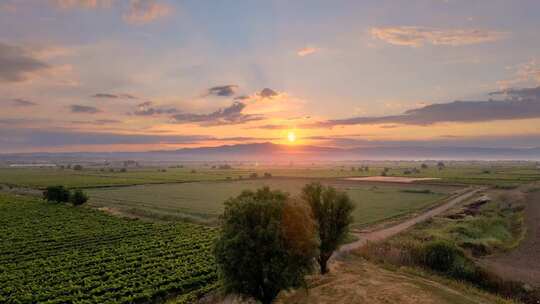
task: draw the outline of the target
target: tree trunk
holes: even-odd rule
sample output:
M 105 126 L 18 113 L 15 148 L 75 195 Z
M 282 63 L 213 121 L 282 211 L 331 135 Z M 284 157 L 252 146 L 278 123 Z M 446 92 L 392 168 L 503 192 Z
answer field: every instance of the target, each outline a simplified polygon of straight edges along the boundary
M 328 273 L 329 269 L 328 271 L 327 263 L 330 257 L 331 256 L 321 255 L 318 260 L 319 262 L 321 274 L 325 274 Z

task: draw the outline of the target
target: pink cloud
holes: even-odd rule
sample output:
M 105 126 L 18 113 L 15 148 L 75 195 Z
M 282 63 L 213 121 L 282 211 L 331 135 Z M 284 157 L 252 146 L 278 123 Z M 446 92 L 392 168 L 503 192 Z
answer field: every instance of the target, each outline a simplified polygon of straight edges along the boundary
M 492 42 L 500 40 L 506 37 L 508 33 L 503 32 L 475 29 L 447 29 L 413 26 L 397 26 L 395 27 L 373 27 L 370 31 L 372 36 L 377 39 L 384 41 L 390 44 L 397 45 L 415 47 L 420 47 L 427 44 L 437 45 L 458 46 Z
M 131 0 L 129 10 L 124 15 L 124 19 L 127 23 L 134 24 L 144 24 L 152 22 L 157 19 L 165 17 L 172 13 L 172 8 L 168 5 L 151 0 Z

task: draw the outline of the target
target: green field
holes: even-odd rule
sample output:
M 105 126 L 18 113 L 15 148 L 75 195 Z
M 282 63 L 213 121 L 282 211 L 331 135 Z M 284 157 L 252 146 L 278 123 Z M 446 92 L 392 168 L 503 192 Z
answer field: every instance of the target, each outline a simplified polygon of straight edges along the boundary
M 196 220 L 210 222 L 214 221 L 223 210 L 223 203 L 227 198 L 238 195 L 242 190 L 249 189 L 253 190 L 265 186 L 287 192 L 293 195 L 297 195 L 305 184 L 313 180 L 307 179 L 274 178 L 270 179 L 217 182 L 201 182 L 176 184 L 144 185 L 125 187 L 93 189 L 88 190 L 91 200 L 90 204 L 99 207 L 112 207 L 133 214 L 165 218 L 191 218 Z M 424 185 L 375 184 L 332 180 L 325 180 L 325 183 L 335 186 L 348 192 L 356 205 L 354 213 L 355 225 L 365 225 L 404 215 L 408 213 L 426 208 L 445 197 L 458 188 L 453 187 Z M 426 194 L 416 190 L 429 190 Z
M 187 303 L 191 303 L 194 297 L 215 287 L 217 280 L 216 270 L 211 252 L 211 245 L 216 233 L 214 229 L 192 224 L 154 224 L 116 218 L 94 210 L 49 203 L 34 199 L 0 195 L 0 303 L 145 303 L 158 300 L 172 294 L 177 295 Z
M 344 177 L 365 176 L 376 176 L 381 174 L 384 168 L 388 168 L 387 175 L 392 176 L 421 177 L 430 177 L 441 178 L 434 183 L 453 184 L 481 184 L 506 187 L 510 187 L 540 179 L 540 171 L 533 162 L 524 163 L 474 162 L 447 162 L 444 170 L 438 170 L 435 162 L 426 162 L 429 168 L 421 168 L 422 162 L 389 162 L 356 162 L 294 166 L 233 165 L 232 169 L 213 169 L 207 164 L 194 164 L 182 168 L 174 167 L 154 167 L 128 168 L 126 172 L 119 172 L 120 168 L 114 168 L 115 172 L 110 172 L 108 168 L 102 168 L 90 166 L 81 171 L 69 169 L 51 168 L 0 168 L 0 184 L 19 187 L 42 188 L 52 185 L 62 185 L 72 188 L 86 188 L 184 182 L 247 179 L 253 172 L 261 176 L 267 171 L 275 177 L 321 178 L 332 179 Z M 358 168 L 364 165 L 368 166 L 369 170 L 359 172 Z M 406 174 L 406 171 L 413 168 L 419 169 L 416 173 Z

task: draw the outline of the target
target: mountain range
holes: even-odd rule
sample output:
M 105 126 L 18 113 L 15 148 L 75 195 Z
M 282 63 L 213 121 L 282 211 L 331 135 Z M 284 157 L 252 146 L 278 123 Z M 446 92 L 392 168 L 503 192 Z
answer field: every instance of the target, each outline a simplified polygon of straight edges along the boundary
M 22 161 L 53 161 L 57 159 L 86 159 L 90 160 L 101 159 L 127 159 L 157 161 L 176 161 L 180 160 L 193 161 L 258 161 L 262 162 L 291 161 L 304 161 L 359 160 L 417 160 L 434 159 L 457 160 L 540 160 L 540 147 L 532 148 L 503 148 L 426 146 L 398 146 L 394 147 L 382 146 L 346 148 L 305 145 L 283 145 L 264 142 L 246 144 L 226 145 L 211 147 L 184 148 L 176 150 L 166 150 L 142 152 L 80 152 L 58 153 L 35 153 L 1 154 L 0 160 L 11 162 Z

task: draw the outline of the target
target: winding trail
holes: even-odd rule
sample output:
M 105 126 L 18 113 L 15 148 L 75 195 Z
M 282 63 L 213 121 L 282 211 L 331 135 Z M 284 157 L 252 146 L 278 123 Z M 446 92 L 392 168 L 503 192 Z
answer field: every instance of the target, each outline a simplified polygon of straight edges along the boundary
M 356 233 L 358 240 L 354 242 L 341 246 L 334 254 L 332 258 L 337 258 L 363 246 L 368 242 L 384 240 L 406 230 L 419 223 L 429 219 L 446 211 L 456 205 L 470 198 L 475 194 L 485 188 L 477 187 L 469 187 L 449 199 L 449 201 L 414 217 L 389 227 L 373 231 L 362 233 Z

